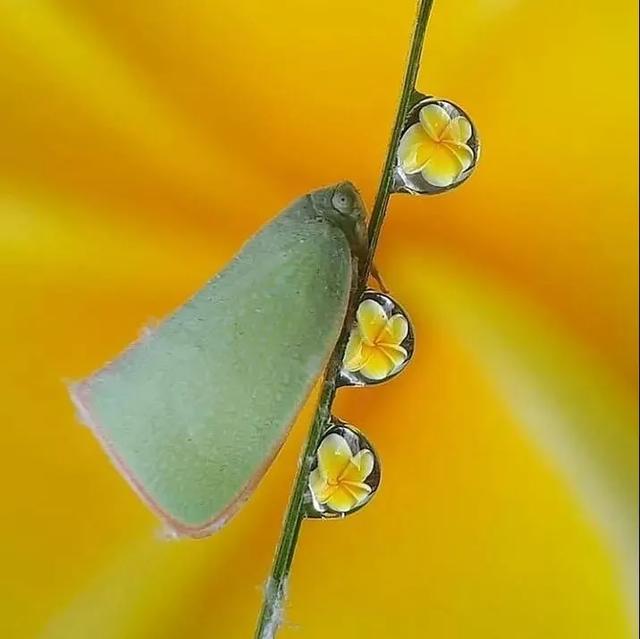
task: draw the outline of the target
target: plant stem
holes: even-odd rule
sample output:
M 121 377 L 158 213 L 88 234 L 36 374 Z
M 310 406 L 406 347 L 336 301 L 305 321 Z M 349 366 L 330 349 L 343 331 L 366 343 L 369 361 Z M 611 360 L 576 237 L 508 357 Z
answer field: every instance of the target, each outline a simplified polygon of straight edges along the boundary
M 300 462 L 281 537 L 267 584 L 262 608 L 255 635 L 256 639 L 273 639 L 281 620 L 287 582 L 304 513 L 304 498 L 313 457 L 328 424 L 337 386 L 337 381 L 358 302 L 365 288 L 371 269 L 375 252 L 392 190 L 396 155 L 404 122 L 411 104 L 421 57 L 426 28 L 433 0 L 421 0 L 415 21 L 410 50 L 397 112 L 377 194 L 368 227 L 369 249 L 365 262 L 360 265 L 357 283 L 352 294 L 340 337 L 328 363 L 316 412 Z

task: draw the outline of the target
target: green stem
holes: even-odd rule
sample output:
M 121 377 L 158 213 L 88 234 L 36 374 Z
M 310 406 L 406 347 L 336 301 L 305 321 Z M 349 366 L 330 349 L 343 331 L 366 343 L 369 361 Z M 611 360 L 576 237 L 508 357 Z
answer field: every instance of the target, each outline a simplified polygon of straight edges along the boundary
M 287 582 L 304 513 L 304 498 L 313 457 L 328 423 L 337 387 L 337 381 L 358 302 L 366 286 L 393 186 L 395 160 L 404 122 L 412 102 L 427 24 L 433 0 L 421 0 L 415 21 L 409 56 L 405 73 L 399 105 L 368 229 L 369 249 L 366 259 L 360 270 L 358 279 L 345 318 L 341 335 L 331 356 L 325 374 L 317 409 L 300 462 L 282 532 L 269 579 L 266 586 L 264 599 L 255 635 L 256 639 L 273 639 L 281 620 Z

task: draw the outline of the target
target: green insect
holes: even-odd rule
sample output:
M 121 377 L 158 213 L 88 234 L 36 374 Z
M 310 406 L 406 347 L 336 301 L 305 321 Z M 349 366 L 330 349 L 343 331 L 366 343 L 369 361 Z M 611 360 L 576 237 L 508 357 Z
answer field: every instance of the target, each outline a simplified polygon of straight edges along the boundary
M 147 503 L 176 533 L 196 537 L 210 534 L 225 523 L 245 501 L 274 458 L 337 341 L 361 263 L 367 251 L 365 209 L 357 190 L 348 182 L 315 191 L 295 201 L 251 239 L 220 274 L 213 278 L 190 300 L 112 362 L 87 379 L 72 386 L 71 393 L 83 421 L 90 425 L 118 468 Z

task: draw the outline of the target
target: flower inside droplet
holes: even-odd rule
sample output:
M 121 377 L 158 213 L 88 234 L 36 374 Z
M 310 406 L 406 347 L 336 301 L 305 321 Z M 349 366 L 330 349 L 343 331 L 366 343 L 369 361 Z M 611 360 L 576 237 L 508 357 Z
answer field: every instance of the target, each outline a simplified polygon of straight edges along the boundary
M 420 173 L 426 182 L 437 187 L 448 187 L 457 181 L 463 172 L 470 168 L 475 161 L 474 151 L 468 144 L 472 134 L 472 127 L 468 119 L 461 114 L 452 118 L 444 108 L 436 103 L 429 103 L 419 111 L 419 122 L 409 127 L 402 137 L 398 149 L 397 155 L 400 168 L 408 175 Z
M 373 299 L 365 299 L 359 306 L 357 312 L 357 321 L 350 335 L 344 358 L 344 368 L 350 372 L 358 372 L 369 380 L 382 380 L 389 376 L 405 362 L 408 356 L 407 351 L 401 344 L 408 335 L 408 323 L 404 315 L 396 314 L 389 317 L 383 307 Z
M 374 456 L 371 450 L 363 449 L 353 454 L 345 438 L 336 433 L 331 433 L 322 440 L 317 452 L 317 468 L 311 472 L 309 479 L 309 487 L 315 499 L 319 504 L 324 505 L 337 512 L 346 513 L 362 503 L 371 493 L 372 489 L 365 481 L 373 470 L 375 463 Z

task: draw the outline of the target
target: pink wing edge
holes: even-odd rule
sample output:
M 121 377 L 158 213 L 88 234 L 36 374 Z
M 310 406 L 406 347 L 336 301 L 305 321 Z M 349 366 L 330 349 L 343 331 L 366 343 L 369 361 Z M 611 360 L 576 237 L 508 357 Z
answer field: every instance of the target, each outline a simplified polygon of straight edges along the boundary
M 239 510 L 249 498 L 279 452 L 299 413 L 299 409 L 280 439 L 269 453 L 264 463 L 236 495 L 228 505 L 204 523 L 195 525 L 182 522 L 168 514 L 144 488 L 122 458 L 115 450 L 105 435 L 103 429 L 93 416 L 90 403 L 91 377 L 86 380 L 68 385 L 69 393 L 74 404 L 80 421 L 89 427 L 114 466 L 135 492 L 168 529 L 170 536 L 198 539 L 212 535 L 224 526 Z M 311 391 L 315 381 L 304 395 L 303 406 Z

